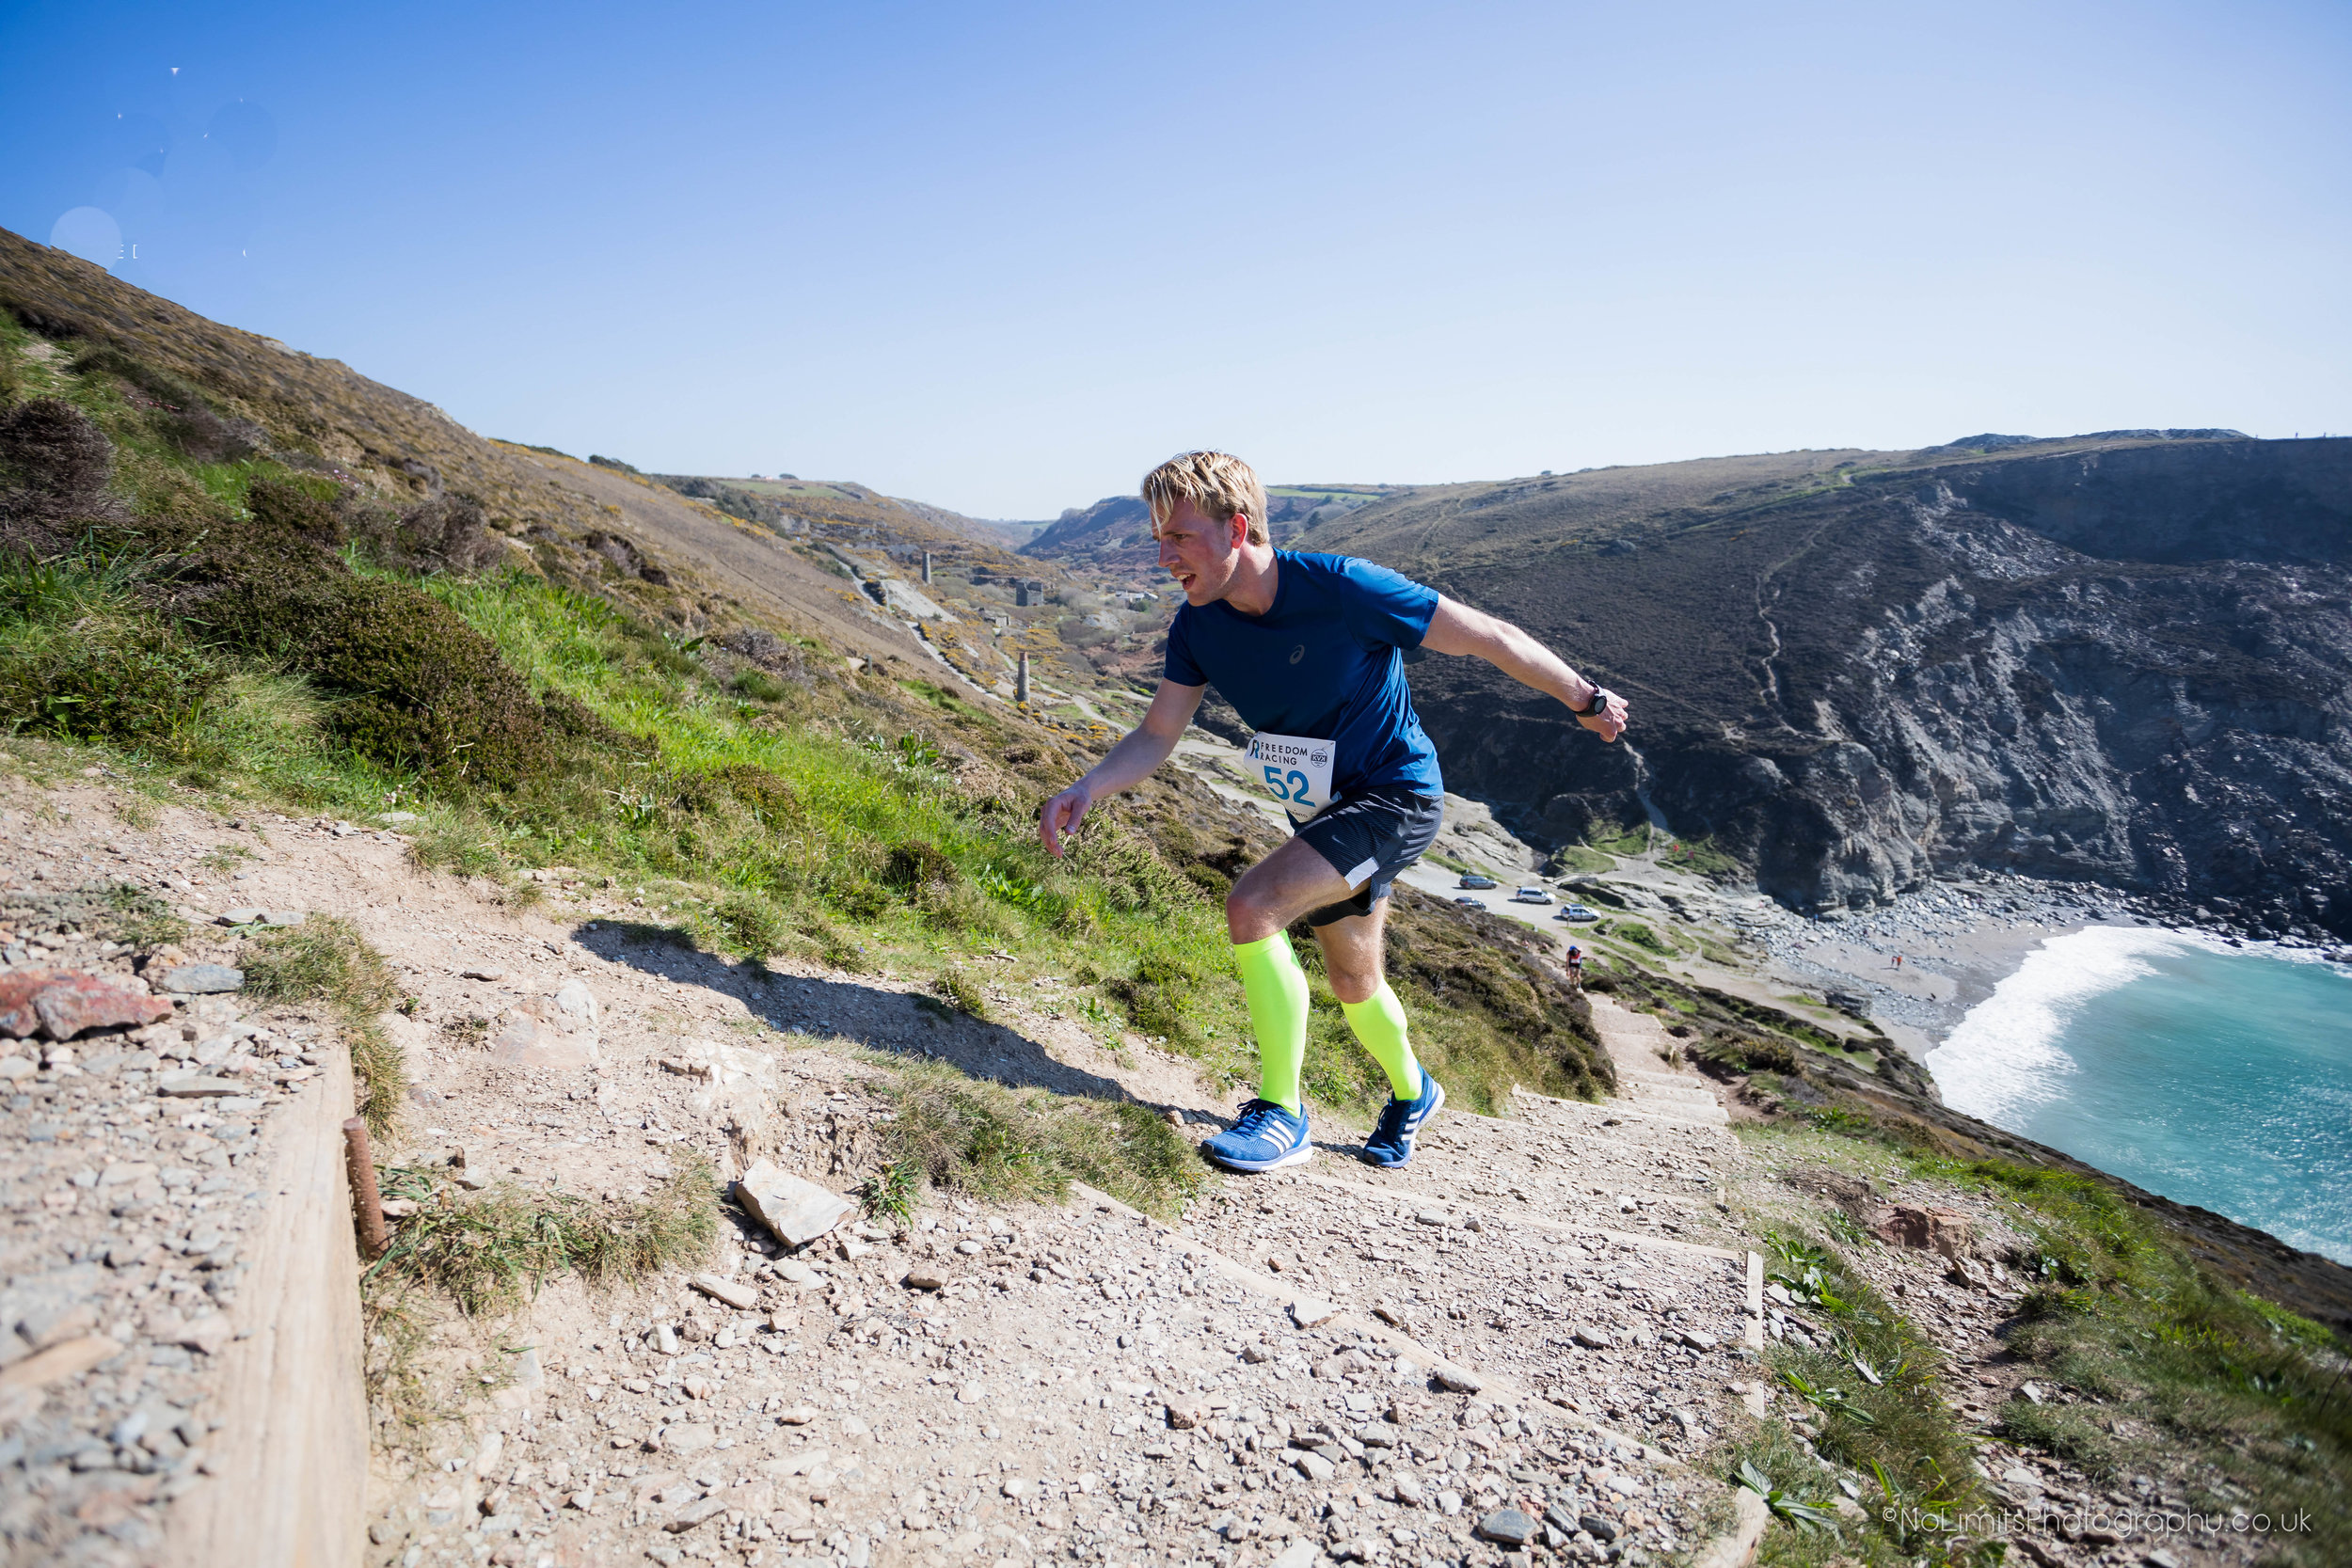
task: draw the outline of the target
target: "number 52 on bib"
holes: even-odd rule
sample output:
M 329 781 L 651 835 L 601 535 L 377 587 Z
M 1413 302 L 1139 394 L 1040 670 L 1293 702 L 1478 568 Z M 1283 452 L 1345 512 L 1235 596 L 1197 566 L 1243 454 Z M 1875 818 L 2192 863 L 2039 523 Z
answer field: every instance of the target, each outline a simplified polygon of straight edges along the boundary
M 1311 816 L 1329 804 L 1334 748 L 1328 739 L 1262 733 L 1253 735 L 1246 754 L 1250 771 L 1276 801 L 1282 803 L 1293 816 Z

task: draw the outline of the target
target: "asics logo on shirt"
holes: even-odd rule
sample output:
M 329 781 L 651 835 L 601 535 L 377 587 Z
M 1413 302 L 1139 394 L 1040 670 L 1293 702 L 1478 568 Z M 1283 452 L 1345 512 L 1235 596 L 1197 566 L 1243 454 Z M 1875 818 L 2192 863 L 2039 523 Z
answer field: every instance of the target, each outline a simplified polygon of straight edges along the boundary
M 1289 663 L 1295 665 L 1301 662 L 1306 651 L 1303 643 L 1295 647 L 1289 658 Z

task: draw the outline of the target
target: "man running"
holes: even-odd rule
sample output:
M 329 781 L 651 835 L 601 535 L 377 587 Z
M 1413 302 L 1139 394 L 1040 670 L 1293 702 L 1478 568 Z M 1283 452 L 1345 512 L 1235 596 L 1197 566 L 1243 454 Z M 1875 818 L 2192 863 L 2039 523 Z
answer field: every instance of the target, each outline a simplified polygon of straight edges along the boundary
M 1439 830 L 1443 791 L 1438 758 L 1413 710 L 1401 654 L 1417 647 L 1484 657 L 1515 679 L 1561 700 L 1585 727 L 1613 741 L 1628 724 L 1625 703 L 1580 675 L 1524 632 L 1369 561 L 1274 549 L 1264 525 L 1264 487 L 1246 462 L 1219 451 L 1189 451 L 1160 466 L 1142 482 L 1163 565 L 1186 595 L 1169 628 L 1164 675 L 1144 720 L 1080 781 L 1043 805 L 1040 836 L 1054 855 L 1097 800 L 1131 787 L 1167 761 L 1212 683 L 1254 729 L 1247 768 L 1291 817 L 1295 836 L 1237 879 L 1227 899 L 1228 927 L 1262 1063 L 1260 1095 L 1244 1105 L 1234 1128 L 1202 1144 L 1205 1155 L 1229 1169 L 1253 1173 L 1305 1163 L 1312 1156 L 1301 1087 L 1310 985 L 1284 931 L 1303 914 L 1318 938 L 1329 983 L 1357 1038 L 1385 1069 L 1392 1093 L 1361 1158 L 1382 1167 L 1406 1164 L 1419 1130 L 1444 1102 L 1443 1090 L 1414 1057 L 1404 1010 L 1383 976 L 1383 929 L 1392 880 L 1425 851 Z

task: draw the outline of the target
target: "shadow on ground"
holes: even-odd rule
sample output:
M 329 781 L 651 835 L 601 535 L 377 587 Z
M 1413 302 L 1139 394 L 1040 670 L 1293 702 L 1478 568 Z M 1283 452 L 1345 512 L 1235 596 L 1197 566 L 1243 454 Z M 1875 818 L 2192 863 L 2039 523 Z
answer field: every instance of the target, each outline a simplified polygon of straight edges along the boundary
M 946 1062 L 967 1074 L 1015 1087 L 1041 1087 L 1057 1093 L 1119 1101 L 1133 1098 L 1112 1079 L 1063 1063 L 1013 1029 L 967 1016 L 929 996 L 858 981 L 773 974 L 755 962 L 733 963 L 694 948 L 667 927 L 607 921 L 574 927 L 572 940 L 609 961 L 620 963 L 682 989 L 698 989 L 740 1001 L 755 1018 L 775 1030 L 825 1037 L 839 1037 L 879 1052 L 923 1056 Z

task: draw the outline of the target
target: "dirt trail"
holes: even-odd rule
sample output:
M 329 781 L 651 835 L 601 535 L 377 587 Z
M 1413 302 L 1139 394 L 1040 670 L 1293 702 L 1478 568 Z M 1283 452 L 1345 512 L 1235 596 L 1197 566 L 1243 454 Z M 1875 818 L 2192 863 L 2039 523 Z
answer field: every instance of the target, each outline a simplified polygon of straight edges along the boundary
M 382 1562 L 465 1561 L 478 1542 L 512 1562 L 829 1558 L 841 1562 L 1264 1560 L 1303 1543 L 1405 1563 L 1478 1553 L 1475 1527 L 1511 1504 L 1597 1560 L 1616 1544 L 1684 1544 L 1723 1504 L 1722 1488 L 1670 1463 L 1723 1422 L 1747 1319 L 1745 1263 L 1684 1241 L 1714 1240 L 1708 1185 L 1733 1149 L 1629 1021 L 1610 1026 L 1638 1101 L 1600 1108 L 1526 1097 L 1519 1120 L 1445 1117 L 1413 1167 L 1384 1175 L 1354 1161 L 1355 1134 L 1335 1131 L 1312 1171 L 1270 1181 L 1228 1180 L 1177 1235 L 1108 1208 L 1042 1211 L 950 1203 L 901 1235 L 871 1226 L 787 1259 L 753 1234 L 728 1235 L 713 1273 L 742 1293 L 731 1307 L 674 1276 L 617 1299 L 560 1286 L 506 1338 L 538 1347 L 479 1438 L 409 1479 L 388 1477 L 377 1513 Z M 936 1054 L 1009 1082 L 1135 1097 L 1182 1113 L 1194 1138 L 1222 1126 L 1214 1097 L 1180 1060 L 1139 1051 L 1128 1069 L 1057 1013 L 1051 985 L 991 997 L 1005 1024 L 943 1022 L 898 979 L 799 970 L 771 985 L 708 958 L 565 936 L 550 911 L 511 914 L 386 864 L 375 848 L 314 837 L 318 861 L 366 861 L 403 887 L 376 902 L 381 942 L 412 968 L 428 1020 L 493 1006 L 577 975 L 597 991 L 605 1029 L 594 1075 L 517 1075 L 473 1050 L 418 1049 L 432 1125 L 477 1145 L 469 1161 L 620 1194 L 667 1169 L 670 1145 L 694 1142 L 724 1165 L 742 1158 L 750 1116 L 705 1081 L 666 1071 L 663 1059 L 753 1060 L 783 1113 L 771 1144 L 784 1163 L 840 1189 L 881 1108 L 849 1043 Z M 1437 1360 L 1486 1379 L 1483 1396 L 1431 1389 Z M 1338 1311 L 1327 1323 L 1278 1305 L 1303 1289 Z M 501 983 L 465 978 L 505 958 L 517 968 Z M 942 1274 L 946 1290 L 910 1289 L 911 1269 Z M 1171 1427 L 1168 1407 L 1198 1401 L 1199 1421 Z M 1244 1267 L 1238 1283 L 1186 1244 Z M 566 918 L 613 908 L 607 894 Z
M 765 1238 L 729 1230 L 707 1272 L 746 1306 L 730 1307 L 674 1275 L 616 1293 L 557 1282 L 518 1321 L 442 1327 L 433 1365 L 490 1379 L 467 1419 L 423 1455 L 380 1456 L 370 1510 L 374 1563 L 570 1563 L 826 1558 L 841 1563 L 1268 1561 L 1303 1546 L 1398 1564 L 1480 1556 L 1479 1525 L 1513 1506 L 1576 1556 L 1684 1546 L 1727 1508 L 1722 1486 L 1677 1465 L 1727 1418 L 1747 1328 L 1747 1272 L 1709 1198 L 1738 1151 L 1637 1021 L 1602 1003 L 1596 1010 L 1631 1093 L 1606 1106 L 1521 1097 L 1512 1120 L 1447 1114 L 1401 1173 L 1359 1164 L 1356 1131 L 1327 1126 L 1313 1167 L 1270 1180 L 1226 1180 L 1176 1233 L 1104 1204 L 1047 1211 L 946 1202 L 901 1234 L 866 1225 L 785 1259 Z M 549 879 L 542 903 L 516 909 L 491 884 L 418 871 L 396 831 L 262 815 L 237 828 L 180 809 L 138 835 L 97 787 L 63 792 L 78 837 L 20 840 L 59 880 L 103 873 L 150 882 L 198 916 L 237 905 L 348 917 L 396 967 L 412 1009 L 389 1016 L 415 1081 L 386 1161 L 442 1166 L 461 1148 L 469 1176 L 619 1198 L 645 1190 L 691 1148 L 731 1172 L 755 1151 L 842 1190 L 879 1141 L 878 1068 L 853 1047 L 934 1055 L 1003 1082 L 1136 1098 L 1181 1114 L 1195 1139 L 1220 1127 L 1223 1106 L 1183 1061 L 1131 1045 L 1125 1066 L 1070 1018 L 1054 984 L 990 985 L 997 1024 L 941 1015 L 905 977 L 735 965 L 648 938 L 635 891 Z M 222 846 L 239 853 L 233 872 L 201 863 Z M 910 1270 L 939 1275 L 944 1290 L 911 1289 Z

